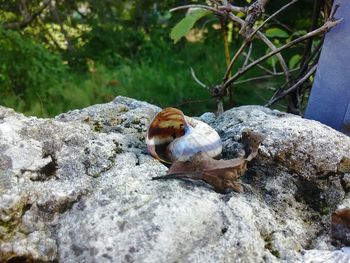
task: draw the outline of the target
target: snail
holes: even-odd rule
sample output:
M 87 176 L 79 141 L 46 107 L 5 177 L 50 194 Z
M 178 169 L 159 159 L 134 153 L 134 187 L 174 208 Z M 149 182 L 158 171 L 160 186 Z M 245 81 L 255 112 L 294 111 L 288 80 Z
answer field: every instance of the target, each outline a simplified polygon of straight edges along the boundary
M 217 132 L 206 123 L 184 115 L 182 111 L 175 108 L 166 108 L 157 114 L 151 122 L 147 130 L 146 139 L 147 147 L 150 154 L 155 158 L 161 161 L 169 164 L 178 161 L 184 161 L 188 160 L 195 154 L 200 152 L 210 157 L 215 157 L 221 154 L 222 148 L 222 143 L 220 137 Z

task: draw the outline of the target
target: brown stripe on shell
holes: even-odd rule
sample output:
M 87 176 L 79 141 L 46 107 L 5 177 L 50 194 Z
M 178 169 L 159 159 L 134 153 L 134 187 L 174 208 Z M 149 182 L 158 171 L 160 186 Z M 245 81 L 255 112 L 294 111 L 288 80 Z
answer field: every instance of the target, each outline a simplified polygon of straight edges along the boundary
M 186 123 L 183 113 L 179 110 L 174 108 L 166 108 L 155 116 L 148 130 L 147 134 L 149 139 L 151 139 L 154 137 L 166 138 L 173 137 L 174 139 L 183 136 L 185 132 L 184 127 Z

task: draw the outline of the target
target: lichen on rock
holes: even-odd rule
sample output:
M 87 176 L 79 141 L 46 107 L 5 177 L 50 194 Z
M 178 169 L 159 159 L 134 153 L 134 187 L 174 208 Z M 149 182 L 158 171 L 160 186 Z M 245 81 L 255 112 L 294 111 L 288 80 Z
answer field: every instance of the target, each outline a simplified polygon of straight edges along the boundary
M 118 97 L 112 102 L 64 113 L 50 120 L 24 116 L 4 107 L 0 107 L 0 262 L 17 259 L 37 261 L 80 262 L 257 262 L 296 262 L 315 259 L 326 253 L 339 256 L 339 247 L 333 246 L 328 234 L 331 214 L 338 207 L 349 206 L 349 180 L 350 138 L 322 124 L 259 106 L 249 106 L 234 108 L 217 117 L 207 113 L 200 117 L 218 131 L 223 141 L 224 148 L 223 157 L 230 158 L 239 155 L 241 145 L 238 140 L 243 130 L 247 128 L 266 135 L 257 156 L 250 164 L 249 170 L 243 178 L 244 193 L 218 194 L 204 183 L 183 181 L 151 181 L 152 177 L 165 174 L 167 168 L 147 154 L 144 138 L 148 123 L 160 109 L 150 104 L 123 97 Z

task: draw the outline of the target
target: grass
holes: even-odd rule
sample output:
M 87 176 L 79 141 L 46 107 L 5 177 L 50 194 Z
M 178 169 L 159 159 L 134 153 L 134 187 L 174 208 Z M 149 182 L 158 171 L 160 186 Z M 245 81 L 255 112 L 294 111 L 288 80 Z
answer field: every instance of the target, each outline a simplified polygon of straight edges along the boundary
M 171 106 L 181 108 L 187 115 L 199 115 L 208 111 L 215 111 L 216 106 L 215 101 L 211 99 L 207 91 L 194 82 L 190 73 L 190 67 L 194 69 L 198 77 L 207 85 L 218 84 L 225 71 L 225 61 L 221 42 L 212 41 L 212 43 L 203 43 L 199 42 L 193 43 L 182 43 L 175 45 L 146 46 L 139 57 L 128 60 L 110 69 L 96 61 L 88 60 L 89 71 L 83 73 L 69 69 L 66 75 L 58 85 L 51 87 L 47 87 L 47 95 L 44 99 L 39 95 L 31 96 L 29 100 L 25 98 L 6 98 L 5 105 L 29 115 L 42 116 L 54 116 L 62 112 L 95 104 L 107 102 L 120 95 L 150 102 L 161 107 Z M 235 105 L 256 104 L 263 104 L 272 93 L 265 88 L 269 81 L 251 82 L 239 85 L 234 89 L 234 97 Z M 238 61 L 239 65 L 243 61 Z

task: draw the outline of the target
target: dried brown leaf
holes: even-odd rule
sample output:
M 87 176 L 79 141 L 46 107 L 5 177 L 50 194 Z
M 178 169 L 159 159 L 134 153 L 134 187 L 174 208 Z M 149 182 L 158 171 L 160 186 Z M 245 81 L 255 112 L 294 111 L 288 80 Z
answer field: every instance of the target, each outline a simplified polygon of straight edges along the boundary
M 336 243 L 343 245 L 350 245 L 350 208 L 342 208 L 344 209 L 339 209 L 332 213 L 331 220 L 331 236 L 333 240 Z

